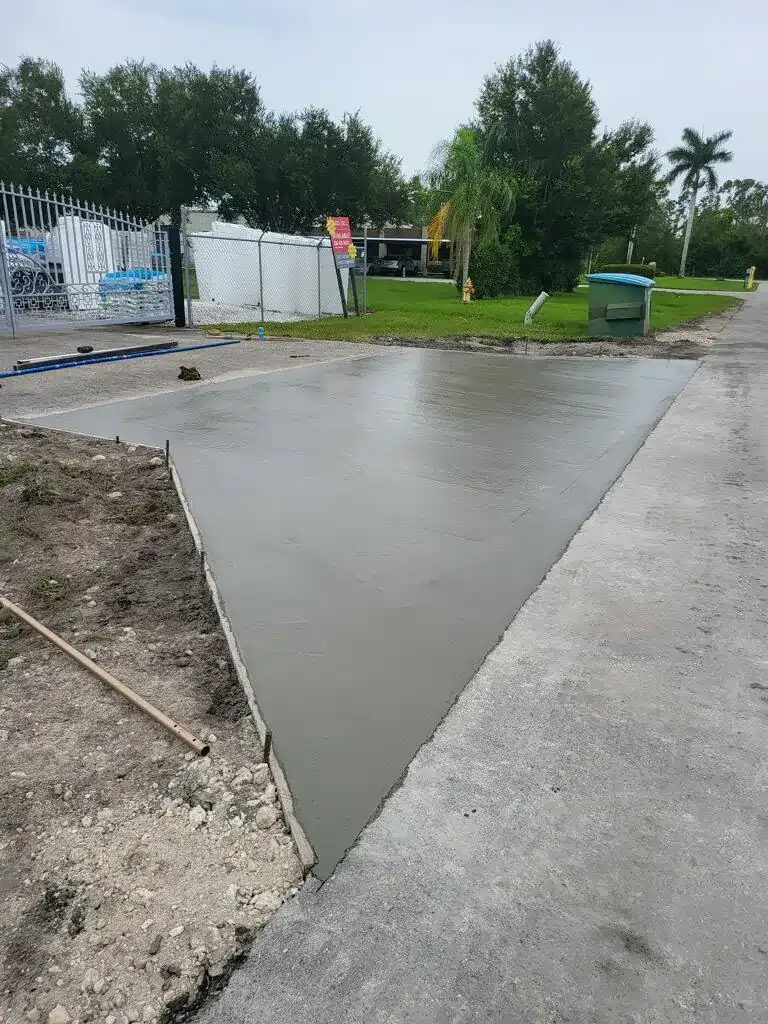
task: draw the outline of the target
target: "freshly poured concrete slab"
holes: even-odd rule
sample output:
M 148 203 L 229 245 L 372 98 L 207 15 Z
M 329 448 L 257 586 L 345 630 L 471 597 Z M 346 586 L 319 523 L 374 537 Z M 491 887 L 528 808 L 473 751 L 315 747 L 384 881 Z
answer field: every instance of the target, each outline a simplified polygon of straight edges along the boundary
M 297 813 L 318 855 L 321 877 L 332 870 L 524 602 L 694 371 L 695 362 L 583 359 L 523 359 L 429 350 L 411 350 L 248 378 L 46 417 L 49 425 L 161 446 L 168 438 L 256 692 L 295 797 Z

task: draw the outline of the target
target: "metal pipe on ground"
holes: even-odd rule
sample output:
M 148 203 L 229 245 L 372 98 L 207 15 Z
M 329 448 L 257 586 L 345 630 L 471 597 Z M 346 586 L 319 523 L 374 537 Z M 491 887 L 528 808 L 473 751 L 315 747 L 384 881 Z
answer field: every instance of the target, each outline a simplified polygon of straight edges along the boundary
M 542 291 L 534 302 L 527 311 L 524 318 L 524 324 L 528 325 L 532 323 L 535 317 L 541 308 L 550 296 L 547 292 Z
M 97 664 L 7 598 L 0 596 L 0 605 L 42 636 L 56 647 L 117 692 L 201 756 L 205 756 L 210 752 L 210 747 L 149 702 L 143 697 Z
M 166 355 L 215 347 L 219 347 L 240 343 L 240 339 L 229 339 L 221 341 L 189 346 L 179 346 L 173 349 L 157 350 L 114 356 L 108 356 L 95 359 L 91 358 L 74 363 L 55 364 L 50 366 L 30 367 L 17 370 L 5 371 L 0 372 L 0 379 L 10 378 L 33 373 L 39 373 L 69 368 L 75 368 L 83 366 L 153 356 Z
M 164 351 L 178 347 L 178 341 L 171 341 L 167 342 L 157 342 L 117 347 L 118 348 L 92 350 L 88 352 L 79 352 L 29 358 L 21 358 L 16 361 L 14 368 L 18 370 L 34 367 L 66 363 L 75 364 L 83 361 L 97 359 L 109 356 L 119 356 L 137 353 L 148 353 Z

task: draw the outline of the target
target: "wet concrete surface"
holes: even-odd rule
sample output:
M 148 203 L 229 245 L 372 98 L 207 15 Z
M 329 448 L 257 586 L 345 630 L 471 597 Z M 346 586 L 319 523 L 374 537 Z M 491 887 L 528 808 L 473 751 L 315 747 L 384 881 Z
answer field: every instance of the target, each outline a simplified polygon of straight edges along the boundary
M 47 417 L 42 422 L 76 431 L 160 445 L 168 438 L 261 705 L 295 796 L 297 813 L 317 852 L 320 877 L 330 873 L 528 597 L 697 367 L 685 361 L 520 359 L 418 349 L 247 378 Z
M 381 348 L 370 344 L 339 341 L 311 341 L 271 338 L 244 340 L 237 344 L 100 364 L 4 379 L 0 391 L 0 415 L 10 418 L 53 413 L 94 403 L 141 397 L 156 393 L 190 389 L 190 384 L 178 379 L 180 363 L 197 368 L 204 382 L 211 383 L 259 373 L 267 373 L 334 359 L 347 359 L 381 352 Z M 163 329 L 150 332 L 143 330 L 92 329 L 61 335 L 25 335 L 16 342 L 0 345 L 4 355 L 0 363 L 7 370 L 19 356 L 29 358 L 74 351 L 77 345 L 87 342 L 101 349 L 131 344 L 175 340 L 182 346 L 207 344 L 218 340 L 196 331 Z

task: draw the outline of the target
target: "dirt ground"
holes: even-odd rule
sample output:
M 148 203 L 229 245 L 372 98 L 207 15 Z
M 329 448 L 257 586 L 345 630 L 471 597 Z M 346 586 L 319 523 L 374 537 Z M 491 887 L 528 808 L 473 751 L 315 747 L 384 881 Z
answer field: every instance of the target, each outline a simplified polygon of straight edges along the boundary
M 239 684 L 165 462 L 152 451 L 2 424 L 0 428 L 0 591 L 211 744 L 210 756 L 199 757 L 5 611 L 0 619 L 0 887 L 0 1021 L 56 1024 L 166 1022 L 186 1019 L 208 992 L 222 985 L 257 931 L 302 884 L 302 869 Z
M 558 356 L 683 359 L 696 359 L 705 356 L 725 324 L 729 322 L 730 315 L 704 318 L 681 329 L 653 333 L 642 339 L 634 338 L 622 340 L 603 339 L 555 342 L 542 342 L 529 339 L 493 339 L 477 337 L 459 337 L 436 339 L 414 339 L 384 336 L 368 339 L 371 343 L 389 347 L 416 347 L 488 352 L 500 354 L 549 357 Z

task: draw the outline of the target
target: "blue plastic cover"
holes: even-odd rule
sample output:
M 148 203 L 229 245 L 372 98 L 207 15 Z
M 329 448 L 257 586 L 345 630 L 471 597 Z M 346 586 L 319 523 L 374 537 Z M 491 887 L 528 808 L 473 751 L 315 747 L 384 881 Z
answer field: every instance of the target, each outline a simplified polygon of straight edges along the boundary
M 587 275 L 587 280 L 607 283 L 631 285 L 646 288 L 651 288 L 654 284 L 654 280 L 638 275 L 623 273 L 598 273 L 600 272 Z
M 167 275 L 163 271 L 158 271 L 148 268 L 134 268 L 127 270 L 109 272 L 103 275 L 102 279 L 110 281 L 143 280 L 154 280 L 165 279 Z
M 6 241 L 8 251 L 32 256 L 37 255 L 45 254 L 46 244 L 44 240 L 23 237 L 9 236 Z
M 140 291 L 148 281 L 159 282 L 167 279 L 167 273 L 153 270 L 149 268 L 134 268 L 126 271 L 115 271 L 104 274 L 99 282 L 99 293 L 112 292 Z

